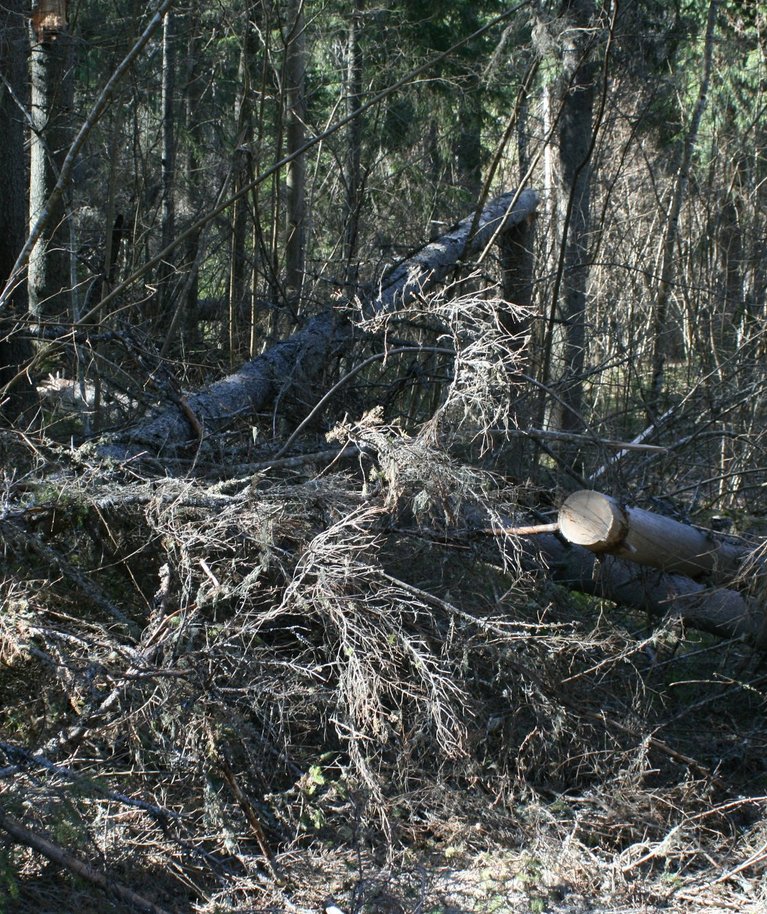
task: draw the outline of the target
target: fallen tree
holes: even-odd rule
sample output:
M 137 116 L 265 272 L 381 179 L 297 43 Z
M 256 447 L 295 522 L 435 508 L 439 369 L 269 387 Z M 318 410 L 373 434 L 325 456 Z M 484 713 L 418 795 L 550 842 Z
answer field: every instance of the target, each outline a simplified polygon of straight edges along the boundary
M 635 563 L 694 578 L 706 577 L 721 583 L 731 581 L 747 553 L 743 547 L 715 538 L 711 533 L 658 514 L 623 504 L 613 497 L 591 490 L 580 490 L 568 496 L 559 510 L 558 519 L 560 532 L 571 543 L 582 546 L 594 553 L 620 557 Z
M 577 592 L 606 599 L 617 604 L 643 611 L 657 618 L 677 618 L 687 626 L 726 639 L 735 638 L 745 640 L 758 651 L 767 651 L 767 616 L 762 603 L 732 588 L 711 587 L 680 574 L 663 571 L 606 554 L 598 555 L 581 546 L 565 543 L 553 534 L 527 538 L 525 552 L 542 566 L 555 582 Z
M 354 338 L 355 328 L 347 309 L 324 312 L 309 320 L 303 328 L 288 339 L 273 346 L 260 356 L 246 363 L 237 371 L 190 395 L 176 398 L 175 403 L 130 429 L 110 436 L 97 444 L 98 454 L 118 459 L 127 458 L 143 450 L 158 453 L 221 431 L 239 417 L 251 416 L 268 407 L 278 398 L 290 397 L 301 402 L 307 412 L 317 398 L 316 382 L 333 359 L 346 350 Z M 506 237 L 516 227 L 525 224 L 535 213 L 539 197 L 533 189 L 520 192 L 508 192 L 489 202 L 480 213 L 468 216 L 446 233 L 394 268 L 375 291 L 362 304 L 362 314 L 367 317 L 394 312 L 441 283 L 462 259 L 474 256 L 498 239 Z
M 762 602 L 742 592 L 733 585 L 749 552 L 744 547 L 718 539 L 710 533 L 653 512 L 621 504 L 617 499 L 594 491 L 580 490 L 567 497 L 558 512 L 558 523 L 525 530 L 525 554 L 545 566 L 554 581 L 570 589 L 642 611 L 661 618 L 676 617 L 688 626 L 720 637 L 744 639 L 760 651 L 767 650 L 767 616 Z M 560 534 L 552 536 L 552 526 Z

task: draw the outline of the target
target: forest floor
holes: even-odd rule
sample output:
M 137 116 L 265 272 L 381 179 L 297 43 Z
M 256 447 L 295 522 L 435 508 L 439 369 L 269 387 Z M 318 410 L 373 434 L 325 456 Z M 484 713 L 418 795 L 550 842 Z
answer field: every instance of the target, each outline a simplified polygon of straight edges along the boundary
M 174 479 L 72 464 L 8 479 L 0 531 L 5 545 L 0 601 L 0 811 L 145 900 L 131 905 L 8 834 L 0 838 L 0 913 L 7 914 L 125 914 L 137 910 L 183 914 L 323 914 L 332 903 L 344 914 L 674 914 L 767 911 L 767 729 L 764 658 L 739 641 L 724 642 L 563 590 L 517 564 L 513 544 L 457 538 L 459 500 L 481 497 L 487 510 L 510 512 L 526 493 L 483 487 L 477 475 L 414 442 L 376 432 L 379 460 L 369 472 L 333 466 L 332 472 L 251 473 L 238 479 Z

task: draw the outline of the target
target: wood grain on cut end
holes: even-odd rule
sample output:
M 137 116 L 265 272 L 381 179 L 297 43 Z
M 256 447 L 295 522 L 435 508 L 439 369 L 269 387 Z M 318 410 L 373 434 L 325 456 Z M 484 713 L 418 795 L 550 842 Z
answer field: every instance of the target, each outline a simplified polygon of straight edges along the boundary
M 570 495 L 561 507 L 559 514 L 559 523 L 562 534 L 571 542 L 597 551 L 605 550 L 618 545 L 624 538 L 627 532 L 628 526 L 624 512 L 616 501 L 597 492 L 581 490 Z

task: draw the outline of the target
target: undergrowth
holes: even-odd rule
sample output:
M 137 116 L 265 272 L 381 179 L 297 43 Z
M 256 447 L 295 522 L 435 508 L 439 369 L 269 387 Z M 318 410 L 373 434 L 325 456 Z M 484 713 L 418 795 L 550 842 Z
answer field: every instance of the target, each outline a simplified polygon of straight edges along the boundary
M 73 474 L 57 482 L 78 505 L 70 526 L 45 522 L 61 499 L 49 489 L 42 504 L 10 486 L 2 525 L 7 550 L 1 625 L 2 793 L 5 812 L 164 907 L 204 911 L 314 909 L 332 889 L 353 910 L 417 909 L 445 888 L 445 872 L 477 872 L 483 853 L 505 853 L 499 899 L 519 896 L 543 911 L 569 894 L 667 905 L 702 892 L 759 897 L 755 879 L 764 862 L 764 669 L 742 644 L 718 645 L 674 628 L 651 629 L 646 620 L 590 598 L 576 599 L 548 583 L 515 538 L 480 535 L 470 517 L 513 517 L 521 496 L 496 477 L 453 463 L 428 436 L 414 439 L 372 417 L 334 433 L 363 455 L 341 467 L 288 478 L 276 471 L 217 481 L 139 478 L 129 482 Z M 3 851 L 6 910 L 52 910 L 50 872 L 34 851 L 6 843 Z M 72 905 L 84 885 L 69 875 L 59 890 Z M 304 882 L 307 865 L 315 871 L 316 904 Z
M 377 403 L 380 390 L 361 374 L 354 420 L 331 402 L 335 425 L 313 452 L 280 459 L 231 433 L 158 470 L 158 461 L 110 464 L 42 439 L 0 434 L 6 460 L 0 523 L 3 552 L 0 599 L 0 911 L 196 911 L 320 911 L 331 894 L 344 912 L 360 912 L 585 911 L 597 903 L 615 910 L 763 910 L 767 789 L 764 660 L 744 643 L 720 641 L 553 585 L 533 540 L 507 531 L 517 521 L 528 523 L 559 496 L 496 476 L 490 444 L 519 456 L 511 417 L 520 350 L 497 320 L 498 302 L 452 295 L 408 316 L 414 336 L 457 351 L 451 376 L 418 389 L 417 378 Z M 403 329 L 382 317 L 373 329 L 384 337 Z

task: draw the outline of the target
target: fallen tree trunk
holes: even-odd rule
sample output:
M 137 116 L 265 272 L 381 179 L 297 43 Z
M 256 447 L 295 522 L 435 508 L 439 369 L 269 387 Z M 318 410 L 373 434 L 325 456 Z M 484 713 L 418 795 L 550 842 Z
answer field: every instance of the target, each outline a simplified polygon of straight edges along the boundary
M 732 589 L 708 587 L 683 575 L 636 564 L 611 555 L 598 555 L 581 546 L 564 543 L 553 534 L 527 538 L 524 542 L 526 555 L 545 567 L 555 582 L 575 591 L 607 599 L 617 604 L 644 611 L 659 618 L 677 617 L 687 626 L 727 639 L 736 638 L 745 640 L 759 651 L 767 651 L 767 614 L 762 604 Z
M 711 534 L 661 515 L 622 504 L 612 497 L 594 491 L 582 490 L 569 495 L 560 509 L 558 518 L 560 532 L 569 542 L 601 555 L 608 554 L 694 579 L 706 577 L 720 584 L 732 580 L 747 553 L 745 549 L 714 538 Z
M 251 416 L 268 407 L 280 396 L 296 393 L 311 406 L 312 388 L 330 361 L 347 347 L 353 338 L 353 326 L 344 314 L 330 311 L 311 319 L 298 333 L 242 366 L 238 371 L 193 394 L 178 398 L 178 402 L 130 429 L 101 440 L 95 447 L 100 455 L 122 460 L 145 449 L 155 453 L 222 430 L 238 417 Z M 437 240 L 425 246 L 394 269 L 363 305 L 364 316 L 391 312 L 408 304 L 443 281 L 461 259 L 477 254 L 495 239 L 532 216 L 537 208 L 538 196 L 533 190 L 527 190 L 517 195 L 515 191 L 503 194 L 486 205 L 478 219 L 472 214 Z

